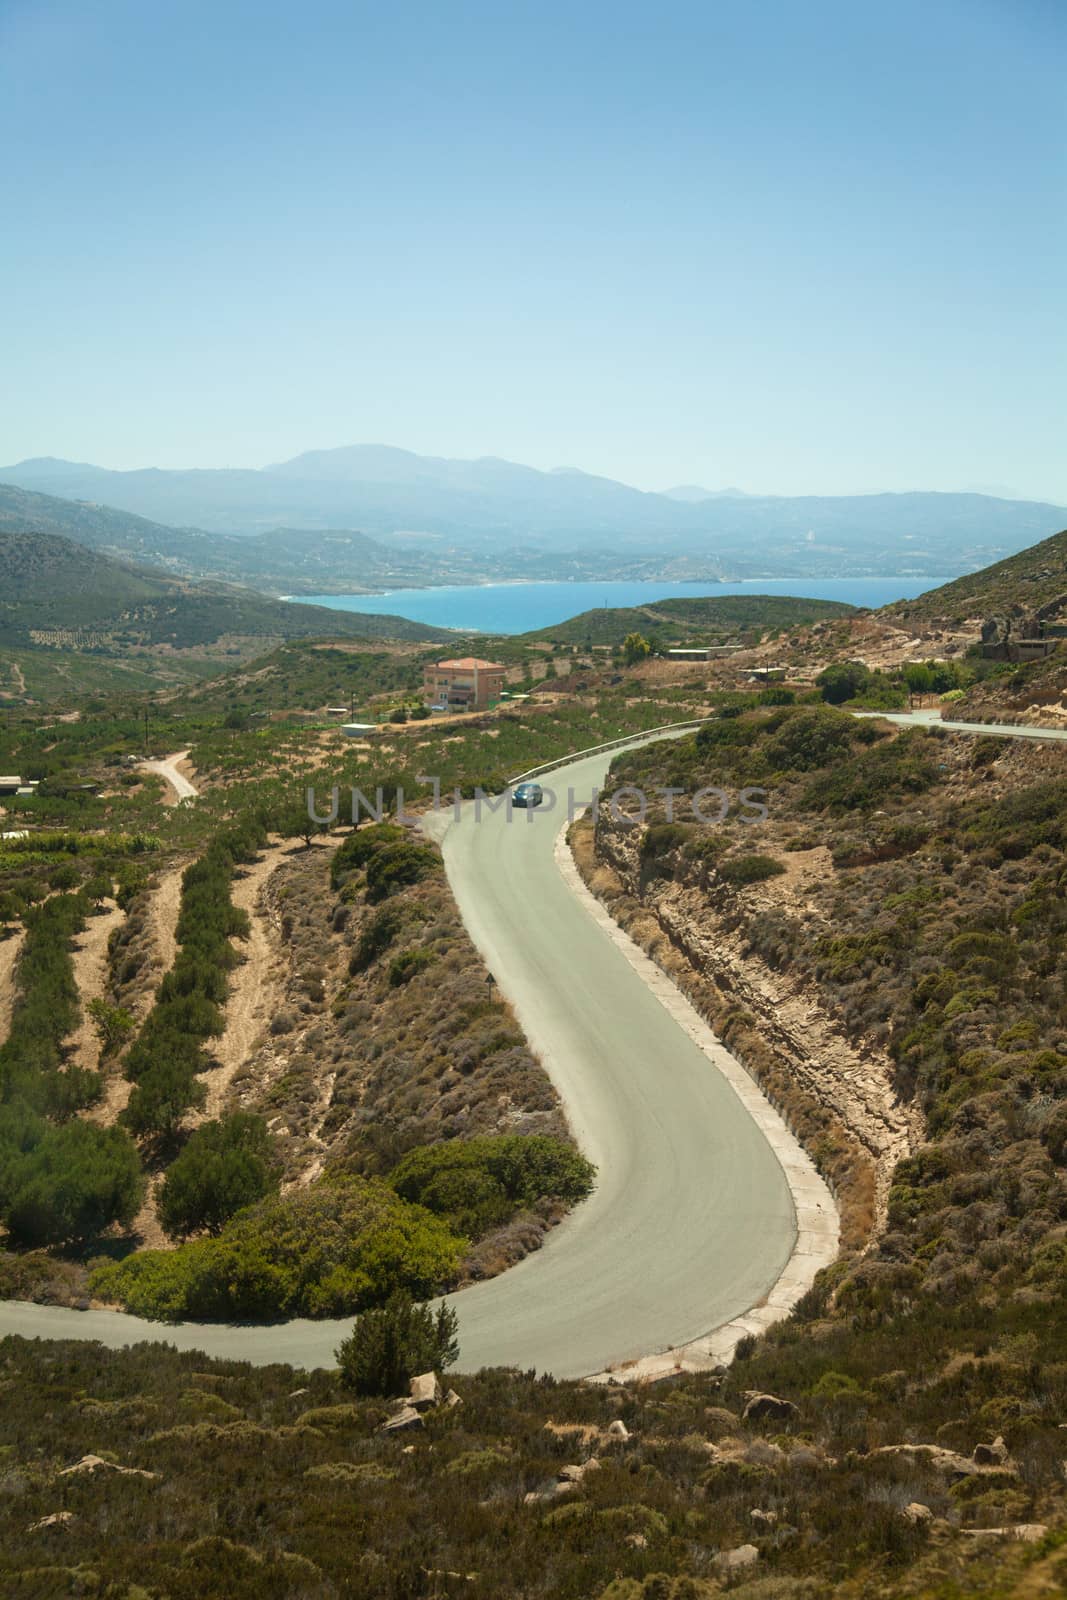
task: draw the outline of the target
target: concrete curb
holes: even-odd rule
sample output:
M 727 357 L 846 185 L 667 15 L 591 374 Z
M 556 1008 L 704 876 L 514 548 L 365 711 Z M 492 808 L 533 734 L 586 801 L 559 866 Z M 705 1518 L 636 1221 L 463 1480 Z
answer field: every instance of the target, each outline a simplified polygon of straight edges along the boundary
M 812 1284 L 817 1272 L 838 1258 L 840 1220 L 834 1198 L 807 1153 L 743 1066 L 730 1054 L 684 994 L 612 918 L 581 877 L 567 841 L 568 821 L 557 834 L 554 856 L 564 882 L 676 1022 L 700 1048 L 714 1067 L 723 1075 L 765 1137 L 783 1170 L 793 1199 L 797 1238 L 787 1264 L 766 1297 L 750 1310 L 689 1343 L 649 1355 L 624 1366 L 593 1375 L 592 1381 L 605 1382 L 622 1379 L 655 1379 L 680 1371 L 700 1371 L 729 1363 L 740 1338 L 761 1333 L 787 1315 Z

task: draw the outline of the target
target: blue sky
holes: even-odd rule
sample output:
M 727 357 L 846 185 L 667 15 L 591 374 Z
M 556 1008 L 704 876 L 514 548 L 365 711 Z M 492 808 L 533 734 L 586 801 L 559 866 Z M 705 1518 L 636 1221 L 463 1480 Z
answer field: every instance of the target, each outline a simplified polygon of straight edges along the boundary
M 218 0 L 0 0 L 0 177 L 5 222 L 0 462 L 46 453 L 113 466 L 260 465 L 307 449 L 376 440 L 443 455 L 502 455 L 538 466 L 575 465 L 654 489 L 683 481 L 783 493 L 978 487 L 1067 502 L 1067 127 L 1062 114 L 1067 56 L 1067 11 L 1059 0 L 738 1 L 734 5 L 540 0 L 376 4 Z

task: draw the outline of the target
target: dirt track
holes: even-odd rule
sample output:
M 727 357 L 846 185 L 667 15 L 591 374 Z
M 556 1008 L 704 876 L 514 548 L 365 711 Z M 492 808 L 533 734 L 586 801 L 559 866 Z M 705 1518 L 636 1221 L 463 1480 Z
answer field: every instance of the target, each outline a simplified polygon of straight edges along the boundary
M 10 1031 L 12 1012 L 16 993 L 15 980 L 15 969 L 25 935 L 22 929 L 0 944 L 0 1044 L 6 1039 Z
M 235 905 L 249 913 L 251 928 L 249 939 L 238 946 L 245 959 L 230 976 L 230 994 L 226 1007 L 226 1031 L 212 1051 L 220 1066 L 205 1078 L 208 1094 L 204 1110 L 189 1119 L 190 1126 L 219 1116 L 225 1107 L 234 1078 L 253 1054 L 281 1000 L 284 977 L 280 962 L 280 949 L 276 933 L 262 907 L 260 897 L 264 885 L 280 864 L 305 847 L 287 841 L 270 844 L 257 862 L 235 881 L 232 897 Z M 339 837 L 325 839 L 313 848 L 319 851 L 337 846 Z
M 123 913 L 112 903 L 101 914 L 88 916 L 83 932 L 77 937 L 72 953 L 73 972 L 82 1012 L 78 1027 L 68 1041 L 69 1063 L 95 1072 L 99 1064 L 100 1044 L 87 1009 L 92 1000 L 106 997 L 108 990 L 108 941 L 111 931 L 123 921 Z

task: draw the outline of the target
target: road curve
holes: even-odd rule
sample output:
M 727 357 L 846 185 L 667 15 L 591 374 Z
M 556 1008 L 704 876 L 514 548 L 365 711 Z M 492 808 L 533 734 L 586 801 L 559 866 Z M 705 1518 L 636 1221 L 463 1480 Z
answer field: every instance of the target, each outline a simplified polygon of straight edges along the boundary
M 460 1318 L 461 1369 L 503 1364 L 579 1377 L 697 1339 L 759 1303 L 778 1279 L 796 1243 L 795 1213 L 783 1167 L 741 1101 L 687 1031 L 667 1011 L 561 878 L 552 853 L 564 813 L 543 810 L 475 816 L 469 804 L 444 837 L 445 864 L 466 922 L 561 1092 L 579 1141 L 600 1169 L 596 1191 L 553 1232 L 544 1248 L 504 1274 L 452 1297 Z M 0 1308 L 0 1333 L 97 1339 L 115 1348 L 144 1338 L 261 1364 L 327 1365 L 352 1320 L 290 1322 L 269 1327 L 152 1323 L 122 1313 L 4 1303 Z M 568 787 L 585 800 L 607 771 L 608 752 L 566 766 L 553 776 L 564 807 Z
M 1025 724 L 982 724 L 945 719 L 938 710 L 920 710 L 905 712 L 859 711 L 851 713 L 857 717 L 874 718 L 905 726 L 919 726 L 927 728 L 942 728 L 950 732 L 958 732 L 979 736 L 993 736 L 1061 742 L 1067 740 L 1067 729 Z
M 141 763 L 141 769 L 163 777 L 173 787 L 178 801 L 196 798 L 199 792 L 189 779 L 179 771 L 177 764 L 188 757 L 189 750 L 180 751 L 160 760 L 147 760 Z
M 561 813 L 498 815 L 473 823 L 470 806 L 443 839 L 446 865 L 467 924 L 544 1058 L 568 1105 L 577 1136 L 601 1168 L 597 1191 L 554 1232 L 545 1248 L 500 1277 L 451 1297 L 460 1315 L 461 1367 L 508 1363 L 577 1377 L 699 1336 L 762 1299 L 790 1253 L 795 1229 L 789 1191 L 770 1147 L 702 1052 L 653 996 L 559 878 L 551 858 Z M 258 1364 L 333 1365 L 333 1352 L 352 1321 L 298 1321 L 267 1327 L 150 1323 L 125 1314 L 0 1302 L 0 1332 L 47 1338 L 82 1337 L 118 1347 L 146 1339 Z M 1007 725 L 953 724 L 922 713 L 889 715 L 897 723 L 941 724 L 954 732 L 1063 740 L 1067 731 Z M 550 780 L 565 799 L 568 785 L 584 798 L 606 771 L 612 752 L 562 767 Z

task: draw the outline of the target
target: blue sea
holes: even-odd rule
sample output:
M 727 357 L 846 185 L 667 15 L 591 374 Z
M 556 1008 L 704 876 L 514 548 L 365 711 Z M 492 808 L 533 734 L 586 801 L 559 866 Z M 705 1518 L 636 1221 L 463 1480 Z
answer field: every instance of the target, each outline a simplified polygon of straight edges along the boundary
M 521 633 L 554 625 L 582 612 L 600 607 L 630 607 L 668 598 L 753 594 L 784 595 L 836 600 L 874 609 L 898 599 L 911 598 L 958 575 L 942 577 L 756 580 L 721 584 L 625 581 L 508 583 L 398 590 L 378 595 L 332 595 L 292 597 L 301 601 L 346 611 L 379 614 L 388 613 L 441 628 L 502 634 Z

